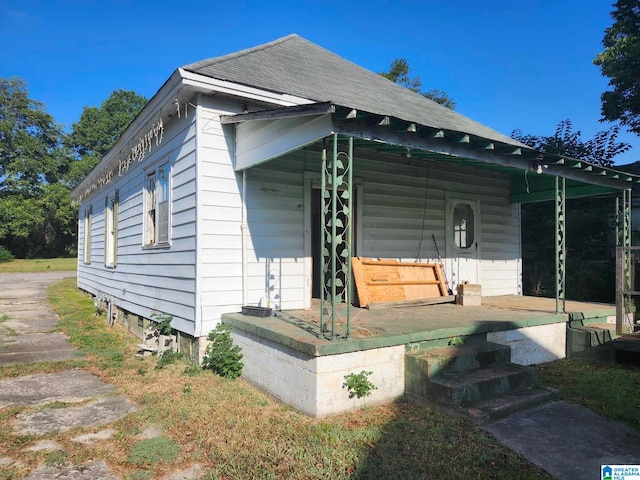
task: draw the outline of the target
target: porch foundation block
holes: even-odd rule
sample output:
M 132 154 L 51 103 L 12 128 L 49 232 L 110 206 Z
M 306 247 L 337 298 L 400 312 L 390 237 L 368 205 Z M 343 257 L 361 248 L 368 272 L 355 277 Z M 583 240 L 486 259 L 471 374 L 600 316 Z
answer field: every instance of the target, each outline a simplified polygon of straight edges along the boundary
M 353 410 L 363 406 L 390 402 L 402 396 L 404 392 L 404 362 L 405 346 L 401 345 L 365 350 L 333 355 L 314 356 L 233 327 L 232 336 L 235 344 L 242 348 L 244 366 L 243 373 L 244 378 L 281 401 L 310 416 L 321 417 Z M 359 399 L 355 397 L 349 399 L 349 391 L 343 386 L 345 374 L 362 372 L 372 372 L 369 379 L 376 387 L 368 397 Z
M 487 341 L 510 346 L 511 350 L 511 362 L 522 365 L 533 365 L 557 360 L 566 357 L 566 323 L 551 323 L 540 325 L 487 333 Z

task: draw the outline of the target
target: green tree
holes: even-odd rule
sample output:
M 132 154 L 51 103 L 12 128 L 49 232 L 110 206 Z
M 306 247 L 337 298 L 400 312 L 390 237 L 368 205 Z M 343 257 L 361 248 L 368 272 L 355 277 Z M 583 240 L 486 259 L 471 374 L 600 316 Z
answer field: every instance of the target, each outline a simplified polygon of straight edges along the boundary
M 422 91 L 422 81 L 418 75 L 411 77 L 410 73 L 411 69 L 406 59 L 402 58 L 396 58 L 391 63 L 389 70 L 380 74 L 391 81 L 422 95 L 448 108 L 453 109 L 456 107 L 456 103 L 444 90 L 434 89 Z
M 602 75 L 609 78 L 610 90 L 604 92 L 601 96 L 602 105 L 601 107 L 602 119 L 608 121 L 619 121 L 635 133 L 640 135 L 640 3 L 636 0 L 618 0 L 614 5 L 611 15 L 614 20 L 612 26 L 605 30 L 602 42 L 605 50 L 596 56 L 593 63 L 600 67 Z
M 566 237 L 567 241 L 566 288 L 567 299 L 578 300 L 609 302 L 614 300 L 614 268 L 611 252 L 615 242 L 615 236 L 612 230 L 615 199 L 611 197 L 589 197 L 566 200 Z M 555 297 L 555 202 L 523 203 L 521 210 L 524 294 Z M 615 156 L 628 150 L 630 145 L 617 141 L 618 127 L 597 133 L 591 140 L 581 140 L 581 131 L 573 131 L 571 120 L 564 120 L 558 124 L 552 136 L 523 135 L 518 129 L 514 131 L 511 137 L 540 151 L 568 156 L 604 166 L 611 166 Z
M 106 155 L 147 102 L 146 98 L 132 91 L 116 90 L 98 107 L 88 105 L 84 108 L 79 120 L 72 125 L 72 130 L 65 140 L 65 145 L 72 150 L 76 161 L 71 164 L 67 176 L 69 182 L 74 185 L 84 178 L 93 167 Z
M 46 111 L 42 103 L 29 98 L 26 81 L 17 77 L 0 80 L 0 244 L 20 258 L 39 256 L 55 256 L 72 253 L 75 247 L 75 227 L 77 223 L 76 209 L 71 205 L 70 187 L 60 180 L 68 168 L 70 158 L 62 146 L 62 129 Z
M 619 134 L 619 126 L 614 126 L 607 130 L 596 133 L 594 138 L 585 141 L 581 140 L 581 131 L 573 131 L 573 126 L 571 120 L 567 119 L 558 123 L 553 136 L 545 136 L 525 135 L 519 130 L 513 130 L 511 137 L 537 150 L 549 153 L 564 155 L 599 165 L 610 167 L 613 163 L 614 157 L 629 150 L 632 146 L 627 143 L 616 141 Z
M 54 122 L 53 117 L 46 112 L 43 104 L 29 98 L 26 81 L 17 77 L 0 78 L 0 195 L 16 194 L 37 195 L 43 182 L 55 182 L 65 167 L 68 160 L 60 152 L 60 144 L 62 136 L 62 128 Z

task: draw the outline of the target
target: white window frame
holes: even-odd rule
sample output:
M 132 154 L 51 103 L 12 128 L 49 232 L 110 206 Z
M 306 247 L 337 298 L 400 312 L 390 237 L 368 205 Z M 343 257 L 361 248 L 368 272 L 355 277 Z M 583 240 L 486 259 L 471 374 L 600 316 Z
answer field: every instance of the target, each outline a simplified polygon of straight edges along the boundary
M 105 233 L 104 256 L 104 262 L 106 267 L 115 267 L 117 264 L 117 247 L 118 237 L 117 233 L 118 225 L 118 219 L 119 193 L 117 189 L 112 196 L 108 196 L 105 200 Z
M 92 230 L 92 206 L 88 206 L 85 210 L 85 213 L 83 223 L 83 264 L 91 264 Z
M 171 215 L 171 164 L 167 161 L 145 172 L 143 211 L 143 247 L 165 247 L 170 245 Z

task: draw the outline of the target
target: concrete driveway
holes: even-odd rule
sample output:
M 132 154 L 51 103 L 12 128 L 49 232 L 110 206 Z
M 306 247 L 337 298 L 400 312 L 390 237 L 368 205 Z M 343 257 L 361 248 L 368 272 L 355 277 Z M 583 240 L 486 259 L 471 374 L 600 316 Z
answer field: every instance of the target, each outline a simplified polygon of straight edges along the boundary
M 58 318 L 47 301 L 46 290 L 49 284 L 62 278 L 75 276 L 75 272 L 45 272 L 41 273 L 11 273 L 0 274 L 0 365 L 15 363 L 32 363 L 42 361 L 57 361 L 73 359 L 81 356 L 69 342 L 67 336 L 60 332 L 54 332 L 57 326 Z

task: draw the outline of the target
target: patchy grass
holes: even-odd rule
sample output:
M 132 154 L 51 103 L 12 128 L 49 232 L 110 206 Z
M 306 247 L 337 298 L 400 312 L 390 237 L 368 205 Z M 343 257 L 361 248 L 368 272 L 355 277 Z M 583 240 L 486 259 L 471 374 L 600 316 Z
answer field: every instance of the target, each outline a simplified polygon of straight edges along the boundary
M 621 422 L 640 430 L 640 398 L 637 394 L 640 390 L 640 370 L 622 366 L 616 366 L 594 363 L 573 359 L 564 359 L 559 361 L 538 366 L 540 384 L 560 389 L 560 398 L 566 401 L 576 403 L 590 409 L 603 416 L 616 421 Z
M 35 272 L 60 271 L 77 271 L 77 257 L 72 258 L 35 259 L 16 259 L 6 262 L 0 263 L 0 273 Z
M 325 419 L 313 419 L 297 413 L 257 390 L 242 379 L 233 381 L 190 367 L 181 359 L 160 369 L 155 368 L 156 357 L 134 358 L 135 346 L 138 341 L 119 325 L 109 328 L 103 316 L 96 315 L 91 299 L 77 290 L 72 279 L 52 285 L 49 291 L 50 299 L 61 320 L 61 328 L 86 355 L 85 368 L 114 386 L 138 405 L 139 409 L 111 425 L 117 432 L 113 437 L 88 446 L 70 440 L 82 429 L 44 436 L 61 444 L 67 461 L 78 464 L 90 459 L 105 458 L 116 477 L 127 479 L 161 478 L 174 471 L 187 468 L 196 462 L 202 465 L 205 479 L 363 479 L 384 478 L 421 479 L 427 478 L 551 479 L 547 474 L 501 444 L 470 421 L 443 413 L 438 408 L 401 402 L 373 407 Z M 11 433 L 11 425 L 17 414 L 32 409 L 11 407 L 0 410 L 0 453 L 23 462 L 22 466 L 0 466 L 0 478 L 22 478 L 39 465 L 54 460 L 42 452 L 24 452 L 37 438 L 33 436 L 19 437 Z M 162 440 L 143 440 L 140 435 L 151 424 L 162 431 Z M 59 367 L 61 364 L 46 364 L 44 372 Z

